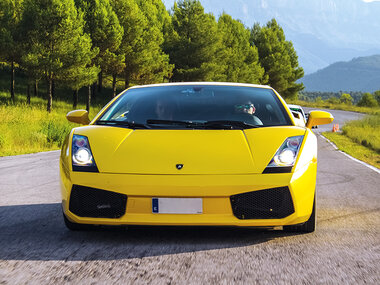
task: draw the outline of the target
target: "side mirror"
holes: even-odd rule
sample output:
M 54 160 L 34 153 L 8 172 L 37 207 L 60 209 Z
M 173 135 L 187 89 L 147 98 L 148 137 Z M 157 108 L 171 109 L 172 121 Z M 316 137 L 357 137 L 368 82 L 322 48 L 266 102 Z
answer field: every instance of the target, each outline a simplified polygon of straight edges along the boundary
M 67 113 L 66 117 L 68 121 L 81 124 L 84 125 L 88 125 L 90 122 L 89 115 L 88 117 L 88 112 L 85 110 L 75 110 Z
M 309 115 L 308 120 L 306 126 L 307 128 L 311 128 L 314 126 L 320 125 L 327 124 L 331 123 L 334 119 L 334 118 L 330 113 L 322 111 L 311 111 Z

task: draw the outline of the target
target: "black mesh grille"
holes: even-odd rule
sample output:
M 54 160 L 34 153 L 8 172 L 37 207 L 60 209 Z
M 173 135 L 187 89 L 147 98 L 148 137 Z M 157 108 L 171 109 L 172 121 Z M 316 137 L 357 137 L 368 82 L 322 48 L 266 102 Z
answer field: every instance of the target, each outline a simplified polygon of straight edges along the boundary
M 269 219 L 284 218 L 295 212 L 290 192 L 288 187 L 280 187 L 278 188 L 267 189 L 263 190 L 250 192 L 234 195 L 230 197 L 232 209 L 235 216 L 239 219 Z
M 69 206 L 69 210 L 76 215 L 82 217 L 87 217 L 118 218 L 124 215 L 126 210 L 127 195 L 117 193 L 83 186 L 73 185 L 71 193 Z

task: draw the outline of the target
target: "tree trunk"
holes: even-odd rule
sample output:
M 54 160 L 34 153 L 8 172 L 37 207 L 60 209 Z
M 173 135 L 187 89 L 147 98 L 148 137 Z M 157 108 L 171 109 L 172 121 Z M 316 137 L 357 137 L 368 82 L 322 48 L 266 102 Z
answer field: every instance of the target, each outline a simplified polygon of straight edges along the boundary
M 92 87 L 90 84 L 88 87 L 88 93 L 86 105 L 86 109 L 89 113 L 90 110 L 91 96 Z
M 113 93 L 113 97 L 117 96 L 116 95 L 116 82 L 117 76 L 115 75 L 113 75 L 112 87 Z
M 30 83 L 28 83 L 27 86 L 27 104 L 30 105 L 30 98 L 31 100 L 30 95 Z
M 14 80 L 15 70 L 14 63 L 12 60 L 11 65 L 11 78 L 10 87 L 11 99 L 13 104 L 15 103 L 15 99 L 14 84 Z
M 102 91 L 102 71 L 100 71 L 98 75 L 98 92 L 101 93 Z
M 74 89 L 73 96 L 73 108 L 75 109 L 77 108 L 78 98 L 78 89 L 76 89 L 75 91 Z
M 53 82 L 52 78 L 49 78 L 47 84 L 47 110 L 50 114 L 52 107 L 52 88 Z
M 97 92 L 97 84 L 96 82 L 92 84 L 92 90 L 91 94 L 92 93 L 91 95 L 93 96 L 91 96 L 93 100 L 96 100 Z
M 38 80 L 35 80 L 34 89 L 34 97 L 38 97 Z
M 52 80 L 52 98 L 56 97 L 54 96 L 55 94 L 55 82 L 56 81 Z
M 126 68 L 125 73 L 125 89 L 129 88 L 130 82 L 130 74 L 128 70 Z

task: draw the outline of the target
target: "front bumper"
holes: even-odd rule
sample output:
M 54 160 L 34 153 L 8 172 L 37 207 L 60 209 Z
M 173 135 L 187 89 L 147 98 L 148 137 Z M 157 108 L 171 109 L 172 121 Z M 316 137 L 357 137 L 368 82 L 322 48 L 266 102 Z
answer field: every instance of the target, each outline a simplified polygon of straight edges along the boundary
M 228 226 L 267 227 L 297 224 L 307 221 L 312 211 L 315 190 L 317 162 L 311 162 L 294 173 L 227 175 L 149 175 L 115 174 L 74 172 L 67 170 L 61 162 L 60 172 L 61 178 L 62 205 L 64 213 L 69 220 L 76 223 L 106 225 L 181 225 Z M 268 219 L 242 219 L 235 216 L 231 204 L 231 196 L 243 193 L 288 186 L 295 211 L 284 218 Z M 116 218 L 109 218 L 81 217 L 69 211 L 69 204 L 71 192 L 73 185 L 80 185 L 114 192 L 127 195 L 127 202 L 125 214 Z M 194 197 L 203 199 L 203 214 L 152 214 L 152 197 Z

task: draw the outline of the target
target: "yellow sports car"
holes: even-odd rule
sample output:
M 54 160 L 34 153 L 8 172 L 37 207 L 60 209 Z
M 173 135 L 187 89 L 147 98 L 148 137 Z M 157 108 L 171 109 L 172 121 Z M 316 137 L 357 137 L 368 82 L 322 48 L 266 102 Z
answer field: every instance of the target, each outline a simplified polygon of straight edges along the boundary
M 67 120 L 85 125 L 73 129 L 64 142 L 60 159 L 60 170 L 63 214 L 66 226 L 73 230 L 85 229 L 91 225 L 186 225 L 268 227 L 282 226 L 286 230 L 309 232 L 315 231 L 315 193 L 317 162 L 317 140 L 310 128 L 315 125 L 331 123 L 333 118 L 328 112 L 311 111 L 306 125 L 299 124 L 279 94 L 272 87 L 248 84 L 195 82 L 191 83 L 174 83 L 138 86 L 127 89 L 107 104 L 91 122 L 86 111 L 78 110 L 67 113 Z

